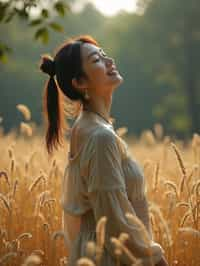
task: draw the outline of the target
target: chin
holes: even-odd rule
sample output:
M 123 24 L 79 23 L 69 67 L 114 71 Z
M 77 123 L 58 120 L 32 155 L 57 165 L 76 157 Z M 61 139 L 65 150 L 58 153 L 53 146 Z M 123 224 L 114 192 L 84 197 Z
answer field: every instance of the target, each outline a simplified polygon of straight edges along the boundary
M 113 85 L 113 90 L 117 89 L 123 82 L 123 78 L 121 79 Z
M 112 90 L 114 90 L 123 83 L 124 80 L 122 76 L 118 74 L 112 81 L 110 84 L 110 85 L 112 88 Z
M 117 83 L 116 81 L 117 85 L 117 86 L 121 85 L 124 81 L 123 77 L 120 75 L 118 77 Z
M 121 75 L 120 78 L 120 84 L 124 82 L 124 79 Z

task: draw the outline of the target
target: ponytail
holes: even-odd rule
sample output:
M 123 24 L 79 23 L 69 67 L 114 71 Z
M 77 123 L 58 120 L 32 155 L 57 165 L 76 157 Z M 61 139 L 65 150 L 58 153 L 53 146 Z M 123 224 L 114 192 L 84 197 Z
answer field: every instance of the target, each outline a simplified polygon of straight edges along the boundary
M 52 154 L 53 149 L 56 148 L 57 150 L 58 145 L 62 145 L 63 137 L 63 132 L 66 128 L 65 118 L 64 117 L 63 96 L 58 87 L 52 72 L 52 66 L 50 63 L 50 58 L 44 57 L 43 58 L 43 62 L 40 67 L 40 69 L 49 74 L 50 71 L 51 75 L 48 81 L 46 82 L 44 90 L 43 101 L 43 112 L 46 124 L 47 124 L 47 129 L 45 138 L 46 146 L 48 154 Z
M 72 78 L 76 77 L 78 79 L 83 76 L 87 77 L 83 69 L 82 59 L 81 54 L 81 44 L 86 43 L 90 43 L 99 46 L 96 40 L 88 35 L 82 35 L 68 40 L 61 45 L 55 53 L 54 60 L 49 54 L 45 54 L 41 55 L 42 61 L 39 66 L 41 71 L 48 74 L 50 76 L 49 80 L 45 84 L 43 100 L 43 107 L 44 117 L 47 123 L 47 130 L 45 138 L 46 140 L 46 145 L 48 154 L 51 154 L 54 148 L 58 149 L 57 148 L 58 145 L 62 145 L 63 135 L 63 130 L 68 130 L 70 134 L 70 129 L 67 124 L 65 120 L 65 114 L 72 116 L 77 115 L 81 109 L 82 105 L 85 101 L 85 96 L 80 93 L 77 89 L 73 87 L 72 82 Z M 74 111 L 71 107 L 69 114 L 64 107 L 64 95 L 71 101 L 78 104 Z

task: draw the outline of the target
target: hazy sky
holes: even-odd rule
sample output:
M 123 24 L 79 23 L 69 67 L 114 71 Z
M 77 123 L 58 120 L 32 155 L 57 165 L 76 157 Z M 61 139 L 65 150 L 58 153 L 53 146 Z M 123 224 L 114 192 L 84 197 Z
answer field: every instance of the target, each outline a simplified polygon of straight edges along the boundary
M 89 2 L 94 4 L 96 8 L 100 11 L 105 15 L 110 16 L 115 15 L 118 11 L 123 10 L 129 12 L 134 12 L 136 9 L 136 4 L 137 0 L 77 0 L 75 5 L 75 9 L 78 10 L 80 10 L 85 4 Z

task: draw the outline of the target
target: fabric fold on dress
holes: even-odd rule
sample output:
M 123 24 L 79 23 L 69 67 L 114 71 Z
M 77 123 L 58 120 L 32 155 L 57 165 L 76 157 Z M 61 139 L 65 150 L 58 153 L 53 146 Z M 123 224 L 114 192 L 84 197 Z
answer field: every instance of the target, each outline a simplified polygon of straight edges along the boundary
M 110 239 L 112 236 L 119 237 L 120 233 L 124 232 L 128 234 L 130 238 L 127 242 L 127 245 L 129 249 L 134 255 L 142 260 L 144 265 L 153 265 L 161 259 L 162 253 L 162 248 L 149 238 L 147 242 L 141 227 L 140 223 L 129 224 L 125 215 L 128 212 L 137 217 L 136 213 L 128 198 L 125 181 L 121 164 L 120 153 L 115 137 L 111 131 L 98 130 L 93 136 L 93 147 L 88 169 L 88 177 L 87 184 L 90 202 L 95 215 L 96 222 L 103 216 L 107 216 L 107 221 L 105 239 L 105 246 L 113 257 L 114 259 L 114 247 L 111 243 Z M 130 265 L 131 262 L 125 253 L 120 258 L 121 263 L 125 265 Z M 140 199 L 144 200 L 145 195 L 143 194 Z
M 61 203 L 64 214 L 80 217 L 81 221 L 81 225 L 80 230 L 74 238 L 70 251 L 69 257 L 68 266 L 75 266 L 78 259 L 86 255 L 86 247 L 87 241 L 96 241 L 96 235 L 95 231 L 97 221 L 103 216 L 107 217 L 106 229 L 105 248 L 100 266 L 116 266 L 116 259 L 114 253 L 114 246 L 110 238 L 113 237 L 119 237 L 120 233 L 124 232 L 128 234 L 129 238 L 126 244 L 129 250 L 137 257 L 142 259 L 143 265 L 149 266 L 154 265 L 160 260 L 164 251 L 160 245 L 153 240 L 149 218 L 148 203 L 146 198 L 145 183 L 145 179 L 142 169 L 136 160 L 131 158 L 126 143 L 115 133 L 114 129 L 101 118 L 93 113 L 84 112 L 77 123 L 78 129 L 76 133 L 77 151 L 73 156 L 69 151 L 68 162 L 62 181 L 62 188 Z M 143 236 L 141 223 L 130 224 L 125 215 L 128 211 L 137 219 L 141 220 L 149 235 L 149 242 Z M 125 253 L 120 257 L 121 265 L 132 265 L 129 259 Z

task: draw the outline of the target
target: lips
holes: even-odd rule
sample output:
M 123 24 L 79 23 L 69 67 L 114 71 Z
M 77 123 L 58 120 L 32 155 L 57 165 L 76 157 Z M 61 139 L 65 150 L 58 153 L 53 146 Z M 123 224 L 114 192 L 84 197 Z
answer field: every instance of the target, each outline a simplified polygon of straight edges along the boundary
M 113 75 L 118 73 L 118 72 L 116 68 L 117 67 L 112 67 L 110 71 L 107 72 L 108 75 Z

